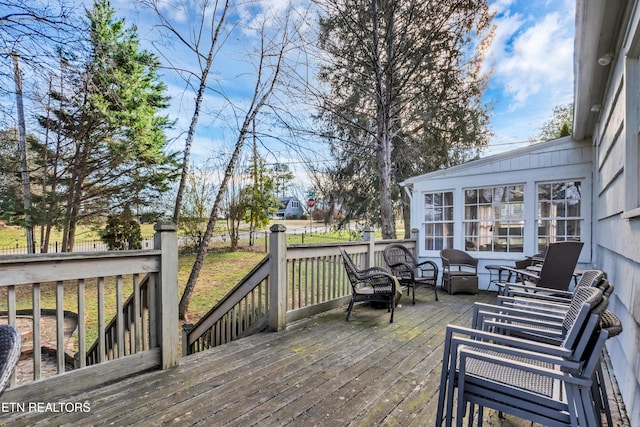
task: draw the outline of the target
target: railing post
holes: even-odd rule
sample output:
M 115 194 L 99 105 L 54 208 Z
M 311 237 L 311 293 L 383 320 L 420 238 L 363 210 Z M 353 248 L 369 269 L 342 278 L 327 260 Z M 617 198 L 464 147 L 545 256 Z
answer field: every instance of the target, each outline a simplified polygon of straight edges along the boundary
M 280 224 L 276 224 L 270 227 L 270 272 L 269 285 L 270 289 L 269 294 L 269 329 L 272 331 L 280 331 L 286 329 L 287 293 L 287 258 L 286 235 L 286 227 Z
M 182 327 L 182 356 L 187 356 L 190 354 L 188 340 L 188 335 L 190 331 L 194 329 L 194 324 L 188 323 L 184 323 Z
M 367 255 L 365 259 L 365 264 L 366 262 L 365 268 L 370 268 L 375 266 L 375 239 L 374 232 L 371 228 L 366 228 L 363 233 L 363 240 L 369 243 L 368 247 L 368 251 Z
M 165 369 L 179 365 L 179 359 L 178 300 L 178 262 L 177 239 L 177 225 L 171 222 L 159 222 L 155 224 L 154 248 L 161 251 L 161 264 L 157 282 L 157 331 L 158 341 L 161 351 L 161 368 Z

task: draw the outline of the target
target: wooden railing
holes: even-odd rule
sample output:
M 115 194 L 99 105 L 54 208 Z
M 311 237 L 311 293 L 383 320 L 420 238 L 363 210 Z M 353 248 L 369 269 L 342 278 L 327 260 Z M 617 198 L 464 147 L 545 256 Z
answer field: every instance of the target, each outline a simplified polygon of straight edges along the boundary
M 190 354 L 268 329 L 276 331 L 284 329 L 287 323 L 347 304 L 351 295 L 351 288 L 345 273 L 339 248 L 344 247 L 357 265 L 364 267 L 385 265 L 382 255 L 384 248 L 389 244 L 398 242 L 398 240 L 374 241 L 372 233 L 365 233 L 364 241 L 322 244 L 295 245 L 286 247 L 286 228 L 281 225 L 271 227 L 270 242 L 270 253 L 206 315 L 196 325 L 185 325 L 183 331 L 183 355 Z M 415 245 L 415 240 L 401 240 L 403 244 L 413 249 Z
M 244 278 L 195 325 L 187 324 L 183 325 L 183 337 L 182 342 L 183 354 L 190 354 L 223 344 L 265 329 L 268 325 L 267 313 L 269 301 L 269 257 L 266 257 Z
M 153 305 L 151 298 L 149 283 L 154 278 L 147 274 L 138 283 L 138 274 L 132 276 L 132 282 L 134 291 L 122 305 L 116 308 L 120 315 L 115 314 L 105 328 L 98 331 L 98 337 L 86 354 L 86 365 L 92 365 L 134 354 L 142 350 L 149 350 L 156 338 L 150 329 L 150 320 L 149 315 Z M 104 313 L 98 313 L 99 319 L 98 324 L 104 324 Z M 121 294 L 123 292 L 117 288 L 116 292 Z
M 32 347 L 31 365 L 33 374 L 27 379 L 23 373 L 20 386 L 15 376 L 2 398 L 11 400 L 46 399 L 47 393 L 61 387 L 70 393 L 89 383 L 94 384 L 116 380 L 149 369 L 175 367 L 179 362 L 177 323 L 177 245 L 175 224 L 159 223 L 156 227 L 153 250 L 23 255 L 0 257 L 0 297 L 5 300 L 6 320 L 9 324 L 17 325 L 24 337 L 23 348 Z M 56 375 L 45 382 L 29 383 L 43 377 L 44 365 L 42 346 L 54 347 L 56 355 Z M 65 354 L 74 353 L 77 369 L 68 372 Z M 33 313 L 28 319 L 18 315 L 19 310 Z M 77 313 L 69 326 L 71 320 L 65 316 L 65 311 Z M 42 315 L 50 309 L 54 310 L 53 320 Z M 131 304 L 125 301 L 126 295 L 131 295 Z M 96 341 L 95 345 L 88 349 L 88 344 Z M 106 322 L 113 318 L 112 327 Z M 109 307 L 116 308 L 111 313 Z

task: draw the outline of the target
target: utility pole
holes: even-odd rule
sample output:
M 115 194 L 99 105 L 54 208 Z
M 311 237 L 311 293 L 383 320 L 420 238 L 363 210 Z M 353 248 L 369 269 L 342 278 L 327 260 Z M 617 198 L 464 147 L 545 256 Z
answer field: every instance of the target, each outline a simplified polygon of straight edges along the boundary
M 14 76 L 16 88 L 17 114 L 18 116 L 19 148 L 21 156 L 21 175 L 23 187 L 23 204 L 25 212 L 25 227 L 27 242 L 28 253 L 35 253 L 35 246 L 33 228 L 32 228 L 30 211 L 31 205 L 30 188 L 28 168 L 26 140 L 26 128 L 24 114 L 22 83 L 19 62 L 19 56 L 15 51 L 12 55 L 14 63 Z

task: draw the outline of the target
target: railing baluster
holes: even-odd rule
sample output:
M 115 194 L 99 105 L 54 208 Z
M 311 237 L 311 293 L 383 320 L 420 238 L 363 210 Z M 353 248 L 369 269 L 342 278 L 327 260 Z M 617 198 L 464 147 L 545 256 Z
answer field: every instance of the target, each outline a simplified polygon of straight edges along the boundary
M 309 305 L 309 276 L 311 272 L 310 270 L 309 263 L 310 260 L 311 261 L 311 265 L 313 265 L 313 258 L 309 259 L 310 258 L 306 258 L 304 261 L 304 295 L 303 302 L 305 307 Z
M 125 354 L 124 336 L 123 301 L 123 279 L 122 275 L 117 275 L 116 278 L 116 325 L 117 336 L 116 340 L 117 344 L 117 357 L 123 357 Z
M 77 284 L 78 312 L 78 343 L 79 363 L 81 368 L 86 366 L 86 335 L 85 312 L 85 279 L 79 279 Z
M 16 295 L 16 291 L 15 286 L 10 286 L 7 288 L 7 292 L 8 324 L 10 325 L 17 326 L 17 316 Z M 11 386 L 15 386 L 16 382 L 16 375 L 15 370 L 11 376 L 10 383 Z
M 104 309 L 105 305 L 105 300 L 104 277 L 100 277 L 97 279 L 98 297 L 98 363 L 103 363 L 105 360 L 107 347 L 106 349 L 105 325 L 106 326 Z
M 319 290 L 319 297 L 323 302 L 328 300 L 327 299 L 326 293 L 327 281 L 327 268 L 329 264 L 328 256 L 324 256 L 322 259 L 322 280 L 321 287 Z
M 158 322 L 155 320 L 158 318 L 157 295 L 157 282 L 158 275 L 154 273 L 149 275 L 149 282 L 147 287 L 148 293 L 149 321 L 149 344 L 150 348 L 156 348 L 158 345 L 158 339 L 157 335 L 158 327 Z
M 132 278 L 133 282 L 134 292 L 133 315 L 133 322 L 134 326 L 132 329 L 134 347 L 133 351 L 134 353 L 140 350 L 141 346 L 140 343 L 141 331 L 140 318 L 141 320 L 140 309 L 140 284 L 138 279 L 138 274 L 134 274 Z
M 141 316 L 142 316 L 141 321 L 141 338 L 142 350 L 149 350 L 148 341 L 148 331 L 149 333 L 148 324 L 148 313 L 149 309 L 148 298 L 148 284 L 147 287 L 141 290 L 140 299 L 147 302 L 145 305 L 147 308 L 143 310 Z
M 61 280 L 56 283 L 56 333 L 57 343 L 56 347 L 57 361 L 57 373 L 65 373 L 65 363 L 64 324 L 64 284 Z
M 32 325 L 33 353 L 33 380 L 39 380 L 41 376 L 41 361 L 42 357 L 41 350 L 41 292 L 40 283 L 34 283 L 32 286 L 32 307 L 33 321 Z

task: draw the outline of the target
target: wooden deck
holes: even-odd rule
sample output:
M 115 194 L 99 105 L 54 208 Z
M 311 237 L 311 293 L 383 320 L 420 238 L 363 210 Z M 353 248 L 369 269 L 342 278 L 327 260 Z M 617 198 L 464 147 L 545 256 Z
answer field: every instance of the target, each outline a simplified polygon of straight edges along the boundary
M 441 291 L 441 301 L 435 303 L 432 290 L 418 290 L 416 306 L 405 296 L 391 325 L 387 311 L 358 304 L 354 309 L 351 321 L 346 323 L 344 310 L 335 310 L 291 325 L 281 333 L 263 333 L 184 358 L 178 368 L 145 373 L 111 385 L 68 396 L 60 389 L 60 398 L 37 407 L 26 402 L 0 402 L 0 424 L 15 426 L 54 425 L 142 425 L 271 426 L 348 425 L 433 426 L 436 411 L 444 329 L 447 323 L 467 325 L 470 319 L 470 308 L 474 301 L 495 302 L 495 292 L 476 295 L 448 295 Z M 486 426 L 525 426 L 530 424 L 509 416 L 500 421 L 495 413 L 485 413 Z M 608 391 L 617 426 L 628 426 L 629 422 L 617 403 L 619 397 L 614 387 Z

